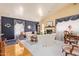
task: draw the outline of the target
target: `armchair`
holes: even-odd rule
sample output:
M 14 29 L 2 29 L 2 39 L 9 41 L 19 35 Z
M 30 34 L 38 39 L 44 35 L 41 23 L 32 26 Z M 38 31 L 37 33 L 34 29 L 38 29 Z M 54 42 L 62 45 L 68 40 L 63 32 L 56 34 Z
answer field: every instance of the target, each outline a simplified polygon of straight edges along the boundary
M 69 55 L 67 54 L 75 56 L 79 56 L 79 45 L 71 45 L 73 46 L 66 47 L 64 48 L 65 56 Z

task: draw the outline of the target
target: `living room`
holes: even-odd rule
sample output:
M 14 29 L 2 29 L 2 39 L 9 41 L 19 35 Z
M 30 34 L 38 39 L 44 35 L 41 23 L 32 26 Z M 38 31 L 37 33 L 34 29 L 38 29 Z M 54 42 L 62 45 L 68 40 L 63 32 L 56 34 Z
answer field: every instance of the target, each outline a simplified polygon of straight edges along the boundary
M 71 56 L 69 55 L 74 56 L 79 56 L 78 47 L 79 47 L 78 44 L 79 32 L 78 28 L 79 22 L 78 24 L 79 20 L 79 11 L 78 13 L 79 7 L 78 9 L 79 5 L 78 3 L 29 3 L 31 4 L 25 3 L 13 3 L 15 4 L 7 3 L 2 3 L 4 4 L 0 4 L 0 34 L 1 32 L 0 36 L 1 40 L 0 38 L 0 55 L 3 56 Z

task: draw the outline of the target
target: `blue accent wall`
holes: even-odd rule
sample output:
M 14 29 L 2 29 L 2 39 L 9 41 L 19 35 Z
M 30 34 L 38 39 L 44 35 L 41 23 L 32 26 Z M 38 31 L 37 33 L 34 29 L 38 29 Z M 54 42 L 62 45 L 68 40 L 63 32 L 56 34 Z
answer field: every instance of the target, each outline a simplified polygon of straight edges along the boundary
M 14 39 L 14 19 L 12 18 L 5 17 L 1 17 L 1 31 L 4 35 L 1 37 L 6 38 L 8 39 L 6 40 L 13 39 Z M 7 24 L 10 24 L 11 27 L 7 27 Z
M 25 23 L 25 32 L 28 32 L 33 31 L 31 32 L 36 31 L 36 28 L 37 22 L 27 21 Z M 28 26 L 31 26 L 31 29 L 28 29 Z
M 20 19 L 15 18 L 7 17 L 2 16 L 1 19 L 1 27 L 2 27 L 1 31 L 4 35 L 3 34 L 2 38 L 7 38 L 7 40 L 12 39 L 14 39 L 14 25 L 15 27 L 14 21 L 17 20 L 25 22 L 24 28 L 25 32 L 30 32 L 31 31 L 32 32 L 37 31 L 37 26 L 38 22 L 31 21 Z M 11 27 L 7 28 L 5 25 L 6 23 L 7 25 L 7 23 L 11 25 Z M 28 29 L 29 24 L 31 27 L 31 29 Z

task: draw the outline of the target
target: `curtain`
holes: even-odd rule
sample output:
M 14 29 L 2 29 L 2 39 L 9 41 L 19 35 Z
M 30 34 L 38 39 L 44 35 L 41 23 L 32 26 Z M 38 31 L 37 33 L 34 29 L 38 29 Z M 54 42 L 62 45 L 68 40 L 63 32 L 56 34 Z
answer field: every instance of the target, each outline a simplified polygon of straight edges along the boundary
M 24 28 L 25 22 L 24 21 L 16 20 L 15 21 L 14 29 L 15 31 L 15 40 L 17 36 L 20 35 L 21 32 L 24 32 Z
M 58 22 L 56 28 L 56 35 L 57 33 L 56 38 L 58 40 L 64 40 L 64 32 L 68 27 L 70 24 L 72 26 L 72 30 L 75 34 L 79 34 L 79 19 L 75 19 L 77 20 L 70 20 L 66 21 Z

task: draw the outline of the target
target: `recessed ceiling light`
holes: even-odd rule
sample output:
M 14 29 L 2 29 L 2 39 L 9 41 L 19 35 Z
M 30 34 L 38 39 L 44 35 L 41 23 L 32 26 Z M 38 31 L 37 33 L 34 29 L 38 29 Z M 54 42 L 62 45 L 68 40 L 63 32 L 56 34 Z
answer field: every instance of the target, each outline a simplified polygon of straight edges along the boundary
M 22 6 L 18 6 L 15 10 L 15 14 L 18 16 L 22 16 L 24 11 L 24 10 Z
M 38 14 L 41 16 L 43 16 L 43 13 L 42 8 L 38 8 Z

